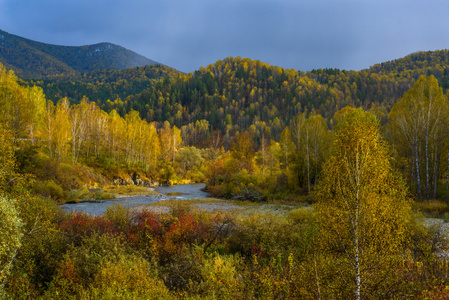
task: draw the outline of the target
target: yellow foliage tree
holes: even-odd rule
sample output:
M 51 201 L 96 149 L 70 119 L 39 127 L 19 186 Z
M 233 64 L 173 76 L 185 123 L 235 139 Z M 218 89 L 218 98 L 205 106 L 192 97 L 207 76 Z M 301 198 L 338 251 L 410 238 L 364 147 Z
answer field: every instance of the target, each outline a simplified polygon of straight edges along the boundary
M 45 97 L 43 94 L 42 89 L 35 87 L 27 88 L 20 86 L 13 71 L 6 71 L 2 64 L 0 64 L 0 122 L 4 124 L 4 126 L 10 130 L 14 140 L 21 139 L 25 139 L 29 137 L 34 141 L 34 130 L 39 124 L 44 114 L 45 102 Z
M 16 178 L 15 169 L 16 162 L 15 164 L 13 140 L 8 131 L 3 128 L 0 122 L 0 297 L 5 295 L 2 294 L 5 282 L 17 253 L 18 250 L 21 244 L 23 223 L 16 208 L 15 204 L 16 200 L 12 199 L 6 195 L 10 193 L 9 188 Z
M 15 173 L 15 165 L 16 167 L 14 155 L 13 140 L 10 134 L 7 130 L 3 128 L 0 122 L 0 191 L 4 190 L 9 183 L 14 179 Z
M 385 144 L 381 140 L 379 132 L 379 123 L 373 114 L 365 112 L 360 108 L 348 112 L 338 125 L 331 156 L 324 168 L 323 176 L 317 192 L 318 202 L 316 206 L 324 252 L 335 262 L 334 287 L 340 290 L 336 297 L 361 299 L 368 296 L 376 298 L 389 297 L 383 293 L 388 289 L 385 285 L 392 284 L 395 275 L 393 266 L 397 263 L 408 240 L 407 228 L 410 217 L 410 205 L 406 197 L 406 189 L 402 181 L 393 173 Z
M 16 209 L 13 200 L 0 194 L 0 296 L 5 296 L 2 294 L 5 281 L 9 273 L 22 241 L 22 222 Z
M 438 184 L 440 177 L 439 170 L 445 169 L 441 158 L 445 156 L 449 158 L 447 147 L 444 143 L 447 139 L 447 133 L 449 110 L 447 102 L 447 98 L 438 84 L 438 80 L 433 76 L 421 76 L 410 90 L 407 91 L 399 102 L 394 105 L 388 117 L 390 130 L 392 131 L 392 139 L 396 146 L 400 155 L 408 159 L 408 163 L 410 178 L 410 185 L 414 187 L 419 200 L 433 198 L 437 197 Z
M 70 135 L 69 108 L 70 110 L 69 104 L 67 98 L 64 98 L 59 101 L 55 109 L 54 122 L 54 138 L 55 152 L 58 160 L 60 160 L 65 156 L 71 136 Z

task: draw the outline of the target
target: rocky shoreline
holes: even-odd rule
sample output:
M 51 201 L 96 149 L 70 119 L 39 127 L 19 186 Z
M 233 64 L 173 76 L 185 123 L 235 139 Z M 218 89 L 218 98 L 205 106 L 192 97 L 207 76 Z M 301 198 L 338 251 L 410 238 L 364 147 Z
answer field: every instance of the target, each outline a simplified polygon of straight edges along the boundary
M 425 227 L 433 228 L 434 241 L 436 249 L 436 253 L 438 257 L 447 259 L 449 256 L 449 223 L 444 221 L 443 219 L 431 218 L 426 218 L 423 223 Z

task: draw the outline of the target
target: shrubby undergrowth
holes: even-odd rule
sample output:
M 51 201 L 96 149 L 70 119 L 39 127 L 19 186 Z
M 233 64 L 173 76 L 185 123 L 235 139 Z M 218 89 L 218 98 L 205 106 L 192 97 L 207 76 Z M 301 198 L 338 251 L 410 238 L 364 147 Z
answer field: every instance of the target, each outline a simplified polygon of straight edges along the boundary
M 39 222 L 40 228 L 24 238 L 13 268 L 7 279 L 4 292 L 10 297 L 16 299 L 258 299 L 311 299 L 347 296 L 344 282 L 332 275 L 339 266 L 339 261 L 344 258 L 336 252 L 331 258 L 320 253 L 320 240 L 314 210 L 299 208 L 284 214 L 231 215 L 224 213 L 208 213 L 185 205 L 173 206 L 169 213 L 159 214 L 144 210 L 135 212 L 118 205 L 111 206 L 104 215 L 98 216 L 76 213 L 63 213 L 55 206 L 49 206 L 48 200 L 33 204 L 33 210 L 46 207 Z M 427 247 L 436 236 L 418 223 L 410 225 L 414 242 L 409 252 L 397 258 L 400 262 L 395 270 L 395 283 L 400 282 L 389 294 L 398 296 L 411 294 L 418 296 L 424 291 L 425 295 L 439 295 L 447 292 L 438 286 L 446 283 L 449 268 L 445 260 L 437 259 L 435 247 Z M 378 288 L 392 288 L 388 282 Z M 30 221 L 34 217 L 28 212 Z

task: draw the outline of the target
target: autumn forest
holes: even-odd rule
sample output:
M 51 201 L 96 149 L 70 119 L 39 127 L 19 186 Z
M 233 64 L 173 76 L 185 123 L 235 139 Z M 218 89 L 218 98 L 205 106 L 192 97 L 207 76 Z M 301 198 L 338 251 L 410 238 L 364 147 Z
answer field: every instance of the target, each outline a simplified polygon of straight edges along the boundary
M 159 64 L 115 70 L 96 70 L 62 76 L 45 76 L 45 69 L 33 70 L 33 74 L 44 74 L 38 78 L 20 77 L 0 63 L 0 294 L 7 299 L 397 299 L 440 299 L 449 296 L 448 242 L 444 232 L 449 212 L 449 50 L 420 52 L 359 71 L 328 69 L 305 72 L 282 68 L 246 58 L 228 57 L 187 75 Z M 231 211 L 204 211 L 186 203 L 173 203 L 167 213 L 156 213 L 148 209 L 132 210 L 112 204 L 102 216 L 65 212 L 58 205 L 71 202 L 112 199 L 119 196 L 110 191 L 122 187 L 141 188 L 203 182 L 212 198 L 223 199 L 234 205 L 286 207 L 284 212 L 235 213 Z

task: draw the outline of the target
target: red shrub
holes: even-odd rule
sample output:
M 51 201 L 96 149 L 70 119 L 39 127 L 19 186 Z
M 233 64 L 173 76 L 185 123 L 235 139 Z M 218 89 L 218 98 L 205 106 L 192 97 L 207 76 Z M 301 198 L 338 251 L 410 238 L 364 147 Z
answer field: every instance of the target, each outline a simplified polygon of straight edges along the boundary
M 66 233 L 70 237 L 72 238 L 74 242 L 79 242 L 83 237 L 90 236 L 94 233 L 99 233 L 116 234 L 117 232 L 113 225 L 111 221 L 106 219 L 102 216 L 90 216 L 86 214 L 80 213 L 74 213 L 66 220 L 62 221 L 59 225 L 60 230 Z
M 158 218 L 155 214 L 148 211 L 144 211 L 136 213 L 134 220 L 137 225 L 137 229 L 140 235 L 141 235 L 145 236 L 149 234 L 153 237 L 158 238 L 162 237 L 163 231 L 162 232 L 162 227 Z

